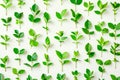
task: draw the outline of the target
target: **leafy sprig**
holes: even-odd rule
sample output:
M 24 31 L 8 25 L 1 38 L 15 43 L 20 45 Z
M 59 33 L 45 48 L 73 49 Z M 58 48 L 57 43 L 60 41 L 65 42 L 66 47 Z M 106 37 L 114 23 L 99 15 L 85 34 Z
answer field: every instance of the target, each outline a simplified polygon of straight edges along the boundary
M 41 80 L 51 80 L 52 76 L 50 75 L 42 74 L 41 76 Z
M 93 73 L 94 75 L 94 71 L 89 70 L 91 69 L 86 69 L 86 73 L 84 73 L 84 78 L 85 76 L 86 80 L 92 80 L 94 77 Z
M 5 79 L 4 74 L 0 73 L 0 79 L 3 80 L 12 80 L 10 78 L 6 78 Z
M 48 52 L 48 50 L 51 46 L 51 42 L 49 37 L 47 36 L 45 39 L 45 43 L 43 45 L 47 52 Z
M 59 74 L 58 72 L 57 76 L 57 80 L 66 80 L 66 74 Z
M 80 71 L 79 73 L 76 69 L 75 71 L 72 71 L 72 75 L 74 76 L 74 80 L 78 80 L 78 75 L 79 77 Z
M 18 5 L 20 8 L 24 5 L 26 4 L 24 0 L 18 0 Z

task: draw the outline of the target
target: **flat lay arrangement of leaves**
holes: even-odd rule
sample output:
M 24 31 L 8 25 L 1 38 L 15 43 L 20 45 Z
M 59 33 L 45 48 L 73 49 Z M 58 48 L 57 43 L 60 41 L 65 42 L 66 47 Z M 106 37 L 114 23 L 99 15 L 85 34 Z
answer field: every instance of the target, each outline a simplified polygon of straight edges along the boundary
M 0 19 L 0 50 L 1 51 L 0 56 L 0 80 L 120 80 L 120 40 L 119 42 L 120 36 L 120 13 L 120 1 L 118 0 L 89 0 L 31 0 L 18 0 L 14 2 L 13 0 L 0 0 L 0 8 L 1 12 Z

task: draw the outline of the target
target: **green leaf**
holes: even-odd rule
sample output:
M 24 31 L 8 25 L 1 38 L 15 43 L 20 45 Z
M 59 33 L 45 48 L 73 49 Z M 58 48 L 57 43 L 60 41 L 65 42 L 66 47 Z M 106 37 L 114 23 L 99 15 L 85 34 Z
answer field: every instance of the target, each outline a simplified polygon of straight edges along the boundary
M 60 13 L 58 12 L 56 12 L 56 16 L 58 19 L 62 19 L 62 17 Z
M 92 24 L 90 20 L 86 20 L 85 24 L 85 28 L 88 29 L 90 29 L 92 26 Z
M 23 64 L 27 66 L 29 67 L 32 67 L 30 64 L 26 63 Z
M 71 3 L 76 5 L 80 5 L 82 2 L 82 0 L 70 0 Z
M 99 25 L 95 25 L 96 32 L 97 31 L 101 31 L 102 30 L 100 26 Z
M 12 69 L 13 74 L 16 74 L 17 76 L 18 72 L 16 68 L 15 68 Z
M 100 72 L 105 72 L 105 68 L 104 70 L 100 65 L 98 69 Z
M 29 30 L 29 35 L 31 36 L 35 36 L 36 34 L 34 30 L 32 29 Z
M 119 22 L 116 26 L 116 30 L 120 30 L 120 24 Z
M 99 59 L 96 59 L 97 64 L 102 65 L 103 65 L 103 61 Z
M 79 51 L 74 51 L 74 55 L 75 57 L 79 56 L 80 52 L 79 54 Z
M 62 55 L 63 59 L 68 58 L 69 57 L 69 53 L 68 52 L 64 52 Z
M 23 12 L 20 13 L 16 12 L 15 11 L 14 15 L 16 18 L 21 19 L 23 15 Z
M 85 47 L 85 49 L 88 53 L 89 52 L 92 50 L 92 47 L 90 43 L 87 43 Z
M 61 15 L 62 16 L 63 16 L 67 13 L 67 9 L 63 9 L 65 10 L 62 10 Z
M 73 40 L 77 40 L 76 36 L 74 35 L 70 35 Z
M 108 23 L 108 27 L 112 29 L 116 29 L 115 28 L 114 24 L 110 23 Z
M 110 65 L 112 63 L 111 60 L 106 60 L 104 63 L 104 65 Z
M 37 67 L 41 64 L 38 63 L 36 63 L 32 65 L 34 66 L 32 67 Z
M 106 28 L 105 27 L 102 31 L 102 33 L 108 33 L 110 31 Z
M 86 7 L 88 7 L 88 3 L 86 2 L 84 2 L 84 7 L 88 8 Z
M 113 33 L 109 33 L 110 38 L 111 37 L 115 37 L 115 34 Z
M 117 77 L 114 75 L 112 74 L 110 75 L 112 80 L 117 80 Z
M 25 72 L 25 70 L 19 70 L 18 73 L 20 74 L 24 74 Z
M 20 54 L 24 54 L 25 53 L 25 49 L 21 49 L 20 52 Z
M 102 51 L 102 46 L 101 45 L 97 45 L 97 49 L 100 51 Z
M 70 60 L 64 60 L 63 64 L 67 64 L 70 63 Z
M 45 22 L 48 22 L 50 20 L 50 16 L 49 13 L 45 12 L 44 14 Z
M 56 52 L 57 56 L 61 59 L 63 59 L 63 56 L 61 52 L 56 50 Z
M 101 12 L 96 10 L 95 13 L 99 15 L 101 14 Z
M 14 48 L 13 50 L 15 54 L 19 54 L 19 49 L 18 48 Z
M 82 28 L 82 30 L 85 34 L 89 34 L 89 33 L 88 29 L 84 28 Z
M 42 20 L 39 18 L 35 18 L 34 21 L 36 23 L 40 22 Z
M 50 41 L 49 37 L 46 37 L 45 42 L 47 45 L 50 45 Z
M 37 4 L 33 4 L 31 9 L 34 13 L 35 12 L 39 10 L 39 8 Z

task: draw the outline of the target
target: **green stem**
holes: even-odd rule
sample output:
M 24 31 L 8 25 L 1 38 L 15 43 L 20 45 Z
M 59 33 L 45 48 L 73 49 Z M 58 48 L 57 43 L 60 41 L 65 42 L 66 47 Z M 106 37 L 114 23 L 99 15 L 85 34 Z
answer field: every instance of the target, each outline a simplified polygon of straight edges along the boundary
M 75 21 L 75 27 L 77 30 L 77 23 Z
M 114 23 L 116 20 L 116 15 L 114 13 Z
M 63 1 L 64 0 L 61 0 L 61 6 Z
M 88 17 L 89 15 L 89 10 L 88 12 Z
M 76 11 L 77 9 L 75 4 L 75 6 L 75 13 Z
M 5 45 L 5 50 L 7 50 L 7 45 Z
M 77 69 L 77 62 L 75 62 L 75 69 Z
M 115 66 L 115 70 L 117 67 L 116 61 L 115 61 L 114 60 Z M 114 59 L 116 60 L 116 54 L 115 56 L 114 54 Z
M 104 72 L 102 72 L 101 77 L 103 77 Z M 105 69 L 104 66 L 103 64 L 103 69 Z
M 63 73 L 63 63 L 61 63 L 61 70 Z
M 20 56 L 19 54 L 19 65 L 21 65 L 21 61 Z
M 62 42 L 60 42 L 60 48 L 62 46 Z
M 101 51 L 101 58 L 103 54 L 103 51 Z
M 37 0 L 34 0 L 34 4 L 36 1 Z
M 18 37 L 18 46 L 20 46 L 20 39 Z
M 49 66 L 47 66 L 47 73 L 49 73 Z
M 48 6 L 46 4 L 46 10 L 48 10 Z
M 31 63 L 31 71 L 33 67 L 32 68 L 33 64 L 33 60 Z
M 78 43 L 76 41 L 75 45 L 76 43 L 76 47 L 78 50 Z
M 102 18 L 102 14 L 100 14 L 101 20 Z
M 6 26 L 6 31 L 8 31 L 8 26 Z
M 7 15 L 7 7 L 6 9 L 6 17 Z
M 90 33 L 88 36 L 90 41 L 91 37 L 90 39 Z
M 115 35 L 114 39 L 116 40 L 116 30 L 114 31 Z

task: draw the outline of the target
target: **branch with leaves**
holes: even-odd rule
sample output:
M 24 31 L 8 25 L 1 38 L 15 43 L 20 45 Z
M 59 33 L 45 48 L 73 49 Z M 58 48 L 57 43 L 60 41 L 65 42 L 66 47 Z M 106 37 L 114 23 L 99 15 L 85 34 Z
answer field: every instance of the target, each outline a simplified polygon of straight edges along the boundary
M 7 35 L 1 35 L 1 37 L 3 40 L 4 41 L 0 42 L 1 45 L 5 46 L 6 51 L 7 49 L 8 44 L 9 45 L 8 41 L 10 41 L 10 37 Z
M 5 79 L 4 74 L 0 73 L 0 79 L 3 80 L 12 80 L 10 78 L 6 78 Z
M 46 6 L 46 11 L 48 9 L 48 5 L 50 5 L 50 0 L 43 0 L 43 1 Z
M 86 69 L 86 73 L 84 73 L 84 78 L 85 76 L 86 80 L 92 80 L 94 77 L 93 73 L 94 75 L 94 71 L 89 70 L 91 69 Z
M 48 52 L 48 49 L 52 46 L 51 43 L 50 38 L 47 36 L 45 39 L 45 43 L 43 45 L 47 52 Z
M 6 31 L 8 31 L 8 27 L 10 26 L 12 21 L 12 17 L 7 17 L 6 19 L 4 18 L 1 19 L 3 23 L 3 25 L 6 27 Z
M 24 5 L 26 4 L 24 0 L 18 0 L 18 5 L 20 8 Z
M 79 77 L 80 71 L 79 73 L 76 69 L 75 71 L 72 71 L 72 75 L 74 76 L 74 80 L 78 80 L 78 75 Z
M 41 76 L 41 80 L 51 80 L 52 76 L 50 75 L 42 74 Z
M 70 0 L 70 1 L 75 7 L 75 13 L 77 9 L 76 9 L 78 5 L 81 5 L 83 0 Z
M 66 80 L 66 74 L 59 74 L 58 72 L 57 76 L 57 80 Z
M 35 78 L 34 77 L 33 79 L 31 75 L 27 75 L 29 76 L 25 79 L 28 80 L 39 80 Z
M 120 76 L 116 76 L 113 74 L 110 75 L 110 76 L 112 80 L 119 80 L 120 78 Z

